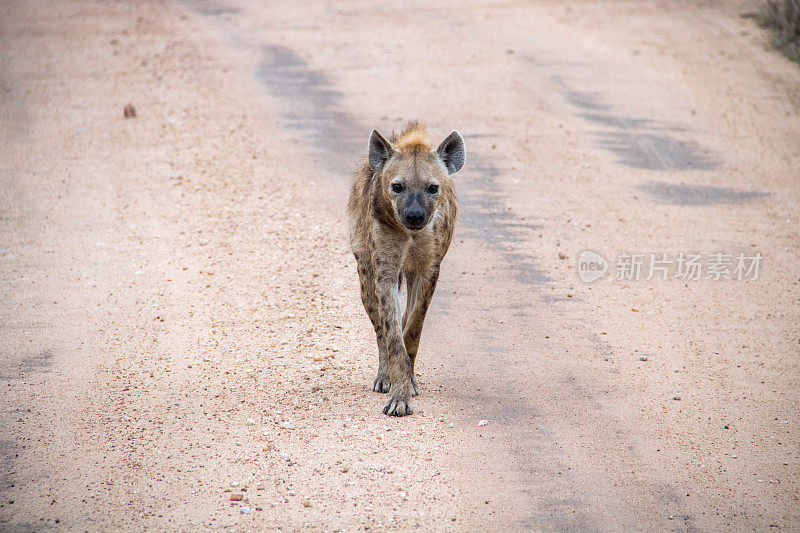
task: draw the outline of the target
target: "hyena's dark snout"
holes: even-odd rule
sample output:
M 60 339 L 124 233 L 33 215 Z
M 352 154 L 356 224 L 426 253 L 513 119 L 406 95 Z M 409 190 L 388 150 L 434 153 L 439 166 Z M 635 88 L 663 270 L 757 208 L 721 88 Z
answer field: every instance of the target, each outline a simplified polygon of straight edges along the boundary
M 407 204 L 403 217 L 404 225 L 410 229 L 420 229 L 426 225 L 428 221 L 428 217 L 422 200 L 416 195 L 411 195 Z
M 414 228 L 423 226 L 425 222 L 425 212 L 421 209 L 412 209 L 407 211 L 405 215 L 405 220 L 408 227 Z

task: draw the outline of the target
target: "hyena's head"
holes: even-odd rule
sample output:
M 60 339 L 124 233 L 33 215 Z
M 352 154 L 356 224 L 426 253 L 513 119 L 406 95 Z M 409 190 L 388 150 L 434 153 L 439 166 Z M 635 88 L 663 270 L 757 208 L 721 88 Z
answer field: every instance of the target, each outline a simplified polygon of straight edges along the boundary
M 442 202 L 453 198 L 454 190 L 450 175 L 461 169 L 465 160 L 464 140 L 456 130 L 450 133 L 435 150 L 431 146 L 423 128 L 413 123 L 407 130 L 390 143 L 374 129 L 369 140 L 369 163 L 380 183 L 381 204 L 391 206 L 393 216 L 399 224 L 411 231 L 419 231 L 427 225 Z

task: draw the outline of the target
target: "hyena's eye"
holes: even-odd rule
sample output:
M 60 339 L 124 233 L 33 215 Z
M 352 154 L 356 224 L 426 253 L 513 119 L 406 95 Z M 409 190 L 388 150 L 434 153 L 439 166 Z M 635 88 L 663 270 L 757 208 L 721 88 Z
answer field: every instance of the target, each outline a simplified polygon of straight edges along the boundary
M 428 188 L 428 192 L 431 194 L 436 194 L 438 191 L 439 190 L 439 186 L 436 184 L 430 184 Z
M 393 192 L 397 193 L 401 193 L 402 192 L 404 188 L 402 184 L 398 183 L 393 183 L 391 186 Z

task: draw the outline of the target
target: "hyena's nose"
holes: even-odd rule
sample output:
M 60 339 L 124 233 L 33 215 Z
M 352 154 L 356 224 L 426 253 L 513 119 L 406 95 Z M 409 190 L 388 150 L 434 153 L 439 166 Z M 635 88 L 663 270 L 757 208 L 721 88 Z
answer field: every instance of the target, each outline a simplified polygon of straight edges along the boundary
M 406 222 L 408 226 L 415 227 L 421 226 L 424 221 L 424 211 L 416 209 L 413 209 L 406 212 L 405 217 Z

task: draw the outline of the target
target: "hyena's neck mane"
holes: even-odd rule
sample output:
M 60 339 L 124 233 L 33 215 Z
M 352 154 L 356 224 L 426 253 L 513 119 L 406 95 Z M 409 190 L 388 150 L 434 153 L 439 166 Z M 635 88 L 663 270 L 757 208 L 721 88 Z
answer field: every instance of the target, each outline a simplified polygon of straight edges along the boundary
M 391 136 L 390 141 L 395 150 L 402 152 L 406 152 L 425 151 L 430 152 L 434 150 L 430 139 L 424 126 L 415 120 L 407 122 L 399 133 L 395 133 Z

